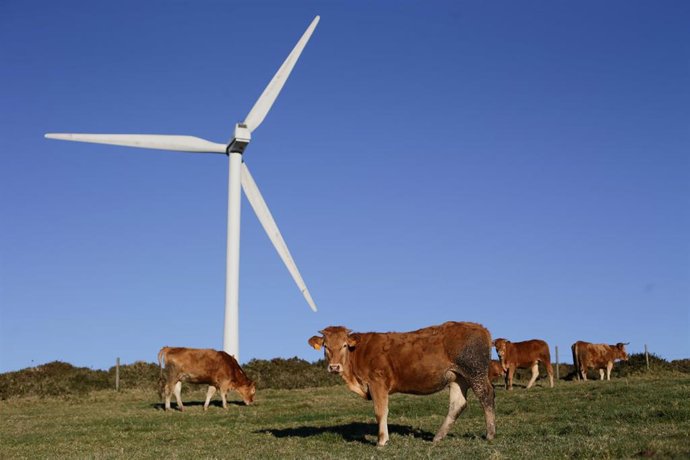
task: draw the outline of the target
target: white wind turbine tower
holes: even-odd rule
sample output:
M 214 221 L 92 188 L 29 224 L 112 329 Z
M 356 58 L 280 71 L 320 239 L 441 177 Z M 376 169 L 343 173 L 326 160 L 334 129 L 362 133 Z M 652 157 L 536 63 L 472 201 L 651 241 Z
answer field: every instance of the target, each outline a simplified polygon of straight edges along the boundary
M 316 312 L 316 306 L 269 210 L 243 159 L 242 155 L 251 138 L 251 134 L 258 128 L 268 113 L 319 21 L 320 17 L 316 16 L 249 112 L 244 121 L 235 125 L 234 134 L 228 144 L 216 143 L 196 137 L 184 135 L 116 134 L 85 134 L 51 133 L 45 135 L 46 138 L 64 140 L 197 153 L 217 153 L 229 155 L 229 163 L 226 272 L 226 290 L 223 350 L 239 359 L 239 330 L 238 317 L 240 225 L 241 187 L 274 246 L 312 310 Z

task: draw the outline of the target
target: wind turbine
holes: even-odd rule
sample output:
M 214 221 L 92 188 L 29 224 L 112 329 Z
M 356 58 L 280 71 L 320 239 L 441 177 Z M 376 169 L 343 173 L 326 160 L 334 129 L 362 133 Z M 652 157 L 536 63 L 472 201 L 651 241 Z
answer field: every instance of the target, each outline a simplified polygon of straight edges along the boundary
M 255 103 L 243 122 L 235 124 L 233 136 L 227 144 L 220 144 L 196 137 L 183 135 L 121 134 L 92 134 L 48 133 L 45 138 L 64 140 L 196 153 L 215 153 L 226 154 L 229 158 L 226 273 L 226 289 L 223 350 L 239 359 L 239 259 L 241 188 L 243 189 L 248 200 L 277 251 L 312 310 L 316 312 L 317 308 L 305 284 L 282 236 L 256 184 L 243 160 L 243 152 L 251 140 L 251 134 L 260 126 L 276 99 L 318 23 L 320 18 L 316 16 Z

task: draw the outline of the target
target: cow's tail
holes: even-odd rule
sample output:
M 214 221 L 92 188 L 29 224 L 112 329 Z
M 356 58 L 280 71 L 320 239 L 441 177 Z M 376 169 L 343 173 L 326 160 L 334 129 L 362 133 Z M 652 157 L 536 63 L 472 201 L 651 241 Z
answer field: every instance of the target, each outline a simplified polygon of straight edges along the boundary
M 576 341 L 571 347 L 572 354 L 573 360 L 573 364 L 576 376 L 576 378 L 578 381 L 581 379 L 580 375 L 580 371 L 578 359 L 578 344 Z
M 160 350 L 157 357 L 158 358 L 158 362 L 160 369 L 160 374 L 162 377 L 164 363 L 166 359 L 166 355 L 169 348 L 169 347 L 165 346 L 160 349 Z
M 157 357 L 160 371 L 159 378 L 159 394 L 162 398 L 164 391 L 165 379 L 163 373 L 164 364 L 167 360 L 166 356 L 169 349 L 169 347 L 165 346 L 160 349 Z

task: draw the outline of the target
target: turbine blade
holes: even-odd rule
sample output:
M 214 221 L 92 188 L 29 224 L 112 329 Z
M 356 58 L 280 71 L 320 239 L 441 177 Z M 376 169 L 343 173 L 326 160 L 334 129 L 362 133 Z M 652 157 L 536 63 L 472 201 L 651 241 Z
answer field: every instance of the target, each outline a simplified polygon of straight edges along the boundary
M 244 122 L 251 133 L 260 125 L 271 108 L 291 72 L 293 68 L 320 19 L 317 15 L 302 36 L 292 51 L 285 60 L 248 114 Z
M 226 145 L 212 142 L 194 136 L 174 135 L 153 135 L 131 134 L 89 134 L 67 133 L 49 133 L 44 136 L 49 139 L 55 139 L 82 142 L 96 143 L 143 148 L 199 153 L 226 153 Z
M 287 268 L 298 287 L 312 310 L 316 312 L 317 308 L 305 284 L 282 236 L 262 196 L 245 163 L 242 163 L 241 180 L 242 187 L 246 196 L 268 236 Z

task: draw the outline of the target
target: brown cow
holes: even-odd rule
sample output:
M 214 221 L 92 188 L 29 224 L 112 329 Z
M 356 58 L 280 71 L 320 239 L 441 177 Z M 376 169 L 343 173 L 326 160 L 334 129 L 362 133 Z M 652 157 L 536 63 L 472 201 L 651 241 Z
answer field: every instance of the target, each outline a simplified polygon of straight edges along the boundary
M 571 346 L 573 356 L 573 360 L 577 375 L 578 380 L 582 377 L 583 380 L 587 381 L 587 372 L 589 368 L 599 369 L 600 380 L 604 380 L 604 369 L 606 369 L 606 379 L 610 381 L 610 374 L 615 360 L 619 359 L 627 361 L 628 357 L 625 347 L 628 343 L 617 343 L 616 345 L 598 344 L 594 344 L 582 341 L 578 341 Z
M 499 360 L 491 360 L 490 364 L 488 378 L 492 382 L 498 378 L 504 376 L 505 373 Z
M 178 348 L 164 347 L 158 352 L 158 360 L 160 368 L 160 379 L 163 386 L 165 398 L 165 409 L 170 410 L 171 392 L 175 394 L 178 410 L 184 410 L 181 398 L 181 386 L 183 381 L 193 383 L 209 385 L 203 410 L 207 410 L 211 399 L 217 388 L 220 392 L 223 408 L 227 409 L 226 393 L 231 389 L 237 391 L 247 405 L 252 403 L 256 392 L 255 383 L 248 378 L 237 362 L 234 357 L 224 352 L 211 349 Z M 163 375 L 163 361 L 167 372 L 167 379 Z
M 538 363 L 541 362 L 545 367 L 550 379 L 550 387 L 554 387 L 553 374 L 553 370 L 550 361 L 550 354 L 548 345 L 545 341 L 537 339 L 513 343 L 506 339 L 501 338 L 494 340 L 494 345 L 501 362 L 502 367 L 506 373 L 505 380 L 507 390 L 512 390 L 512 384 L 514 373 L 517 368 L 531 368 L 532 376 L 527 386 L 527 390 L 533 385 L 538 376 Z
M 350 390 L 365 398 L 373 401 L 378 427 L 378 445 L 383 447 L 389 440 L 387 421 L 389 393 L 403 393 L 423 395 L 435 393 L 445 388 L 450 387 L 450 398 L 449 411 L 433 441 L 439 441 L 446 436 L 451 426 L 467 404 L 467 390 L 472 387 L 484 410 L 488 439 L 495 437 L 494 391 L 488 379 L 491 344 L 490 332 L 482 326 L 474 323 L 447 322 L 441 325 L 404 333 L 353 333 L 344 327 L 332 326 L 320 331 L 323 336 L 312 336 L 307 343 L 317 350 L 323 347 L 329 372 L 341 375 Z

